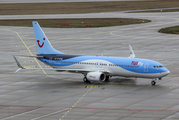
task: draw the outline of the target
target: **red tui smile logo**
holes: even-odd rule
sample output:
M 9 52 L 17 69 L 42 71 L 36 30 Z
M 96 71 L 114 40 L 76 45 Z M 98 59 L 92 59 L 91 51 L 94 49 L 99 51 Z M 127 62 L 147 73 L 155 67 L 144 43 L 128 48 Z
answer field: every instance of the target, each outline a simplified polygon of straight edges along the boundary
M 41 41 L 39 40 L 37 40 L 38 45 L 41 49 L 43 47 L 44 43 L 44 41 L 41 46 L 39 42 Z M 45 40 L 45 38 L 42 39 Z

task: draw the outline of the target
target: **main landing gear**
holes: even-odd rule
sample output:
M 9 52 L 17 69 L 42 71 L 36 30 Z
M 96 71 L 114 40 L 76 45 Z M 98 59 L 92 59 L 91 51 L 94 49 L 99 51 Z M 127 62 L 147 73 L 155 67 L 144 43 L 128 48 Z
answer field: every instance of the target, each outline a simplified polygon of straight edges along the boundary
M 86 77 L 86 75 L 83 79 L 84 82 L 86 83 L 90 83 L 90 82 Z
M 105 80 L 103 81 L 105 82 L 109 82 L 109 77 L 111 76 L 106 76 Z

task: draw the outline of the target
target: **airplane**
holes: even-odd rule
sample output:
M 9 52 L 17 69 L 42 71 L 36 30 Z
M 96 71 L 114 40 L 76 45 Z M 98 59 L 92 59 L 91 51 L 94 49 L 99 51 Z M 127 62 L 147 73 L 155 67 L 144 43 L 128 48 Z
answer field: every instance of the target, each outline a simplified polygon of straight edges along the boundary
M 52 67 L 48 69 L 52 69 L 58 72 L 62 72 L 79 73 L 84 75 L 83 81 L 86 82 L 99 81 L 101 82 L 108 81 L 111 76 L 131 77 L 138 78 L 148 78 L 152 79 L 151 84 L 151 85 L 155 85 L 157 80 L 161 80 L 162 78 L 170 73 L 171 72 L 160 63 L 152 60 L 147 59 L 135 58 L 135 55 L 131 45 L 129 45 L 130 55 L 129 57 L 120 57 L 98 56 L 92 56 L 76 55 L 72 55 L 66 54 L 53 48 L 51 44 L 43 31 L 37 21 L 33 21 L 32 23 L 34 31 L 37 46 L 38 54 L 35 56 L 27 56 L 30 57 L 34 57 L 40 61 Z M 17 57 L 13 56 L 19 68 L 16 72 L 17 72 L 22 69 L 34 69 L 32 68 L 24 68 L 19 62 L 16 58 Z

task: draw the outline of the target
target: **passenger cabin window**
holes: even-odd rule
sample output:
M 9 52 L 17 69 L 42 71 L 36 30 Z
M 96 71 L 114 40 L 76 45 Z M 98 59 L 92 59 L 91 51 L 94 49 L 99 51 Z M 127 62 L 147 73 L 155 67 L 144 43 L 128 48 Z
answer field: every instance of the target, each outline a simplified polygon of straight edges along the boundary
M 163 68 L 163 66 L 152 66 L 155 68 Z

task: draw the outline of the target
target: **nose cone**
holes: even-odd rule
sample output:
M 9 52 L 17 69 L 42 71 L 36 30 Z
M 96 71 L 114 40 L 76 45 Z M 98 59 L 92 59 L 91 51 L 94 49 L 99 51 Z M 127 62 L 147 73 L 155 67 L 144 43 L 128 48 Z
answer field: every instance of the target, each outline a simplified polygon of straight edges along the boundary
M 162 76 L 165 76 L 169 74 L 171 72 L 166 68 L 162 68 L 161 71 Z
M 167 76 L 170 72 L 169 69 L 166 73 Z

